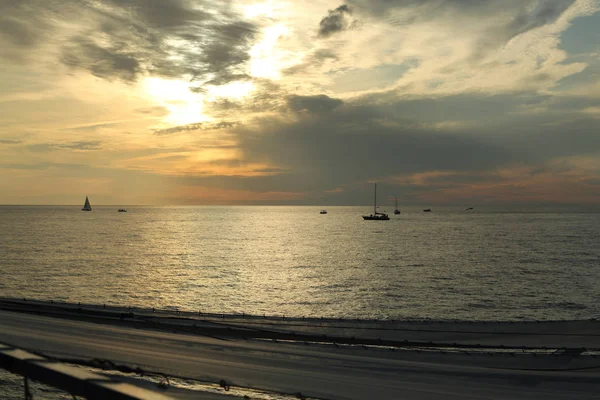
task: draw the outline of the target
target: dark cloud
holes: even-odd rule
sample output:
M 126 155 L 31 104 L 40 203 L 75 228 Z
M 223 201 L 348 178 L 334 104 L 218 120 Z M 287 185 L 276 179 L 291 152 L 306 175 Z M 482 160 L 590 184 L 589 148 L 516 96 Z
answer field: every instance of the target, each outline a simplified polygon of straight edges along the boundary
M 491 127 L 505 120 L 508 114 L 523 111 L 523 107 L 533 107 L 538 106 L 551 99 L 551 96 L 524 92 L 520 93 L 484 94 L 463 94 L 433 97 L 403 98 L 401 91 L 394 90 L 384 93 L 370 94 L 362 96 L 354 100 L 353 104 L 364 107 L 376 106 L 381 114 L 404 118 L 411 118 L 422 123 L 427 124 L 449 121 L 462 121 L 485 122 L 486 126 Z
M 509 39 L 510 39 L 520 34 L 547 24 L 553 23 L 577 0 L 555 0 L 553 1 L 545 1 L 537 3 L 536 6 L 530 9 L 522 9 L 520 13 L 513 18 L 505 27 Z
M 350 26 L 350 22 L 349 17 L 352 13 L 351 8 L 344 4 L 333 10 L 328 10 L 328 15 L 321 20 L 319 24 L 318 36 L 323 38 L 328 37 L 338 32 L 345 30 Z
M 48 0 L 49 7 L 36 7 L 39 3 L 31 1 L 15 0 L 0 0 L 0 39 L 3 37 L 16 46 L 28 48 L 36 45 L 53 26 L 52 18 L 56 17 L 56 13 L 54 9 L 52 0 Z
M 223 84 L 233 80 L 248 79 L 244 72 L 244 64 L 249 58 L 248 51 L 253 42 L 257 28 L 233 13 L 227 3 L 195 2 L 184 0 L 116 0 L 82 1 L 65 4 L 50 0 L 8 1 L 0 17 L 0 34 L 6 37 L 22 54 L 26 54 L 25 48 L 31 48 L 57 36 L 63 37 L 60 61 L 73 69 L 82 69 L 104 79 L 120 79 L 131 82 L 146 73 L 171 78 L 180 78 L 184 76 L 195 81 L 197 86 L 209 84 Z M 57 29 L 63 22 L 84 21 L 79 32 L 68 37 Z
M 600 146 L 600 135 L 595 133 L 597 121 L 593 116 L 580 112 L 585 108 L 600 107 L 600 99 L 568 96 L 561 97 L 544 94 L 526 93 L 508 93 L 495 95 L 475 94 L 463 94 L 436 98 L 398 99 L 396 93 L 392 92 L 389 96 L 384 94 L 364 96 L 354 101 L 355 106 L 368 109 L 372 105 L 377 105 L 377 111 L 390 120 L 403 120 L 405 125 L 412 119 L 413 125 L 432 126 L 449 121 L 458 121 L 458 127 L 462 121 L 465 127 L 460 129 L 454 128 L 449 131 L 450 135 L 458 134 L 462 137 L 476 140 L 511 155 L 511 160 L 526 163 L 543 163 L 555 157 L 565 157 L 594 154 Z M 446 135 L 444 128 L 437 129 L 439 135 Z
M 299 106 L 304 112 L 293 122 L 266 121 L 257 129 L 241 127 L 237 130 L 239 143 L 244 153 L 251 161 L 262 162 L 290 171 L 283 180 L 273 177 L 264 179 L 280 185 L 272 190 L 290 190 L 296 186 L 300 190 L 324 190 L 358 181 L 396 174 L 435 170 L 471 171 L 492 168 L 510 160 L 512 155 L 501 148 L 464 133 L 437 132 L 401 118 L 393 118 L 374 107 L 345 104 L 341 101 L 323 96 L 294 98 L 290 106 L 295 111 Z
M 86 69 L 96 76 L 103 78 L 119 78 L 123 80 L 134 81 L 141 70 L 140 64 L 134 52 L 129 52 L 114 48 L 108 48 L 97 45 L 93 40 L 88 37 L 81 36 L 72 38 L 69 44 L 65 45 L 64 51 L 61 60 L 64 64 L 70 67 Z
M 506 182 L 509 180 L 505 177 L 500 176 L 496 173 L 484 172 L 475 172 L 471 173 L 456 173 L 444 174 L 442 173 L 438 175 L 424 176 L 422 182 L 419 182 L 418 186 L 426 186 L 439 189 L 441 188 L 456 187 L 457 185 L 474 184 L 479 184 L 483 183 L 488 184 L 494 183 L 494 184 Z
M 40 35 L 39 28 L 37 29 L 31 28 L 21 21 L 14 18 L 8 18 L 5 16 L 0 16 L 0 32 L 17 46 L 22 46 L 27 47 L 33 45 L 37 40 Z
M 418 194 L 471 184 L 508 184 L 511 178 L 497 174 L 498 169 L 524 166 L 534 173 L 558 158 L 595 154 L 600 146 L 600 136 L 595 133 L 597 121 L 578 112 L 582 103 L 570 104 L 573 100 L 558 102 L 545 113 L 521 113 L 525 108 L 546 106 L 552 97 L 524 93 L 508 95 L 464 95 L 424 99 L 398 99 L 383 101 L 374 95 L 347 102 L 325 96 L 288 96 L 287 111 L 296 117 L 287 121 L 279 117 L 263 118 L 252 124 L 237 127 L 231 131 L 236 136 L 246 164 L 263 163 L 275 169 L 272 175 L 248 177 L 216 177 L 188 178 L 188 184 L 257 191 L 306 192 L 308 197 L 307 203 L 318 203 L 325 200 L 340 204 L 360 204 L 365 202 L 365 187 L 356 183 L 382 179 L 382 193 L 397 193 L 407 199 L 418 201 Z M 384 182 L 392 176 L 406 176 L 427 172 L 433 173 L 418 184 L 408 181 L 394 185 Z M 446 129 L 435 124 L 455 119 L 467 121 L 464 128 L 454 127 Z M 557 112 L 564 107 L 570 111 L 562 123 Z M 324 193 L 340 187 L 344 188 L 342 193 Z M 506 115 L 511 115 L 511 121 L 506 121 Z
M 105 0 L 101 2 L 108 6 L 112 6 L 112 11 L 119 10 L 125 11 L 127 15 L 133 16 L 142 21 L 146 22 L 149 26 L 163 29 L 173 32 L 182 30 L 188 25 L 210 18 L 210 14 L 194 6 L 194 2 L 186 0 Z M 208 6 L 208 2 L 199 2 L 201 4 Z
M 425 186 L 405 182 L 395 186 L 388 184 L 387 191 L 415 199 L 424 190 L 440 190 L 465 184 L 485 183 L 490 184 L 503 183 L 496 170 L 522 164 L 533 171 L 557 158 L 594 154 L 600 146 L 600 136 L 596 134 L 597 121 L 581 113 L 581 109 L 599 104 L 587 98 L 561 98 L 524 92 L 497 95 L 473 94 L 425 98 L 399 98 L 396 92 L 373 94 L 345 101 L 324 95 L 306 96 L 291 95 L 273 88 L 273 99 L 280 101 L 272 108 L 278 112 L 272 117 L 262 116 L 247 124 L 233 127 L 228 132 L 239 146 L 244 158 L 232 162 L 236 165 L 269 164 L 268 176 L 238 177 L 187 177 L 186 184 L 255 191 L 307 192 L 311 203 L 325 199 L 342 204 L 360 204 L 364 199 L 364 186 L 354 187 L 358 182 L 426 172 L 451 171 L 450 175 L 433 175 L 424 181 Z M 249 99 L 243 103 L 233 102 L 225 115 L 242 110 L 258 109 L 264 98 L 255 104 Z M 343 194 L 323 193 L 344 186 Z
M 393 204 L 393 194 L 398 195 L 403 204 L 421 204 L 424 194 L 442 199 L 445 189 L 458 194 L 461 187 L 511 187 L 516 181 L 540 174 L 566 177 L 578 169 L 568 161 L 558 165 L 556 159 L 584 156 L 595 157 L 600 146 L 600 136 L 596 134 L 597 119 L 580 114 L 581 100 L 564 99 L 560 101 L 544 96 L 525 94 L 509 96 L 460 95 L 447 98 L 377 102 L 373 96 L 346 102 L 325 96 L 299 97 L 286 104 L 287 112 L 295 115 L 291 121 L 278 117 L 258 119 L 254 124 L 241 125 L 232 130 L 243 156 L 227 165 L 239 166 L 265 163 L 267 176 L 189 176 L 180 179 L 183 185 L 264 192 L 306 193 L 302 200 L 290 200 L 286 203 L 321 204 L 368 204 L 372 193 L 367 181 L 378 180 L 382 204 Z M 434 128 L 432 124 L 453 117 L 472 117 L 475 124 L 461 129 Z M 498 201 L 499 193 L 481 191 L 471 201 Z M 547 112 L 521 113 L 523 107 L 548 107 Z M 594 175 L 582 174 L 586 181 L 577 185 L 594 185 Z M 510 122 L 496 114 L 511 115 Z M 514 171 L 515 175 L 498 173 L 503 170 Z M 326 113 L 318 104 L 329 104 Z M 562 107 L 570 111 L 560 117 Z M 518 193 L 521 189 L 515 186 L 513 190 Z M 397 182 L 391 177 L 401 177 Z M 287 201 L 273 201 L 280 204 Z
M 490 140 L 511 150 L 522 162 L 530 164 L 543 163 L 554 158 L 585 156 L 596 156 L 600 147 L 600 135 L 598 135 L 598 120 L 591 116 L 567 114 L 562 119 L 559 117 L 549 121 L 548 114 L 541 116 L 532 117 L 523 121 L 513 121 L 497 127 L 491 133 L 494 137 Z
M 344 103 L 341 100 L 332 98 L 325 95 L 305 96 L 300 96 L 294 95 L 289 97 L 287 102 L 290 109 L 295 112 L 324 113 L 330 112 Z

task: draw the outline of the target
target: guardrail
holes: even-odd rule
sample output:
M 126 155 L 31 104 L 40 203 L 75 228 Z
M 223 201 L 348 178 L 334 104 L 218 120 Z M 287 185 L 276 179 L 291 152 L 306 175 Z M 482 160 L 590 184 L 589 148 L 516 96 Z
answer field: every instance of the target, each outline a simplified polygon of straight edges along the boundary
M 69 393 L 74 396 L 79 396 L 92 400 L 100 399 L 113 400 L 166 400 L 174 398 L 129 384 L 117 381 L 106 376 L 58 362 L 46 358 L 6 344 L 0 343 L 0 368 L 24 377 L 24 392 L 26 400 L 32 399 L 29 387 L 29 379 L 54 387 Z

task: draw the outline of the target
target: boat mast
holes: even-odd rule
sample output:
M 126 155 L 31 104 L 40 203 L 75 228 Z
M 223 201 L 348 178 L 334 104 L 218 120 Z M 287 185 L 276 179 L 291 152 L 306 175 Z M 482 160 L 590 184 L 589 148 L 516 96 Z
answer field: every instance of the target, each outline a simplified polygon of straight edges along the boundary
M 376 193 L 377 195 L 376 187 L 376 183 L 374 183 L 374 215 L 377 215 L 376 204 L 376 196 L 377 198 Z

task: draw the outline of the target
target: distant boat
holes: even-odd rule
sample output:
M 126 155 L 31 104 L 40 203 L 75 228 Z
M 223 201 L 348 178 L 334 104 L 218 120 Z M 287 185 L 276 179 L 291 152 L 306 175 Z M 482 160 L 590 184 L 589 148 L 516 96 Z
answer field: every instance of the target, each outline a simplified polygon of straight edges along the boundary
M 92 211 L 92 210 L 88 197 L 86 196 L 85 204 L 81 210 L 84 211 Z
M 377 193 L 376 182 L 374 185 L 374 209 L 373 214 L 363 216 L 364 221 L 365 220 L 389 220 L 389 216 L 385 213 L 377 212 L 377 204 L 376 206 Z
M 395 207 L 394 214 L 399 215 L 397 214 L 401 214 L 401 212 L 398 208 L 397 196 L 395 196 Z
M 469 210 L 473 210 L 473 207 L 469 207 L 465 209 L 468 211 Z
M 429 209 L 424 209 L 423 212 L 431 212 L 432 210 L 428 208 Z
M 327 210 L 322 210 L 321 209 L 320 214 L 327 214 Z
M 121 208 L 117 210 L 119 211 L 117 212 L 127 212 L 127 210 L 123 208 Z

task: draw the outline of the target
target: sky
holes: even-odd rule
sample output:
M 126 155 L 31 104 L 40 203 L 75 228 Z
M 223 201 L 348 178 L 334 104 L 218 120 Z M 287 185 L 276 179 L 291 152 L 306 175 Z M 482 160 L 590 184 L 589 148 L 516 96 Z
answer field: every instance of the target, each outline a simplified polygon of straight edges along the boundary
M 565 205 L 594 206 L 600 204 L 600 0 L 354 0 L 342 1 L 111 0 L 0 0 L 0 204 L 83 204 L 86 194 L 93 204 L 155 204 L 160 205 L 231 204 L 370 205 L 374 181 L 382 203 L 392 203 L 396 195 L 400 205 Z

